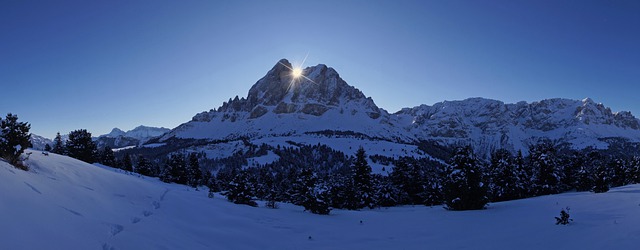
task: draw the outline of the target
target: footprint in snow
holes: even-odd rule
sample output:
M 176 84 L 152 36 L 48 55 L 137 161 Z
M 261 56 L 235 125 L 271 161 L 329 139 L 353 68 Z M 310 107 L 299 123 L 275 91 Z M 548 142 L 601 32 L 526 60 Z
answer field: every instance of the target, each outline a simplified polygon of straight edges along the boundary
M 137 217 L 133 217 L 131 220 L 131 223 L 134 224 L 135 224 L 141 221 L 141 218 Z
M 157 201 L 153 201 L 152 205 L 154 209 L 159 209 L 160 207 L 160 203 Z
M 26 182 L 23 183 L 25 184 L 29 187 L 35 192 L 39 194 L 42 194 L 40 191 L 33 186 Z
M 169 189 L 165 189 L 165 190 L 161 196 L 160 199 L 160 201 L 163 201 L 164 200 L 166 195 L 169 191 Z
M 71 213 L 77 216 L 83 217 L 84 216 L 80 213 L 71 209 L 64 207 L 61 206 L 61 208 L 62 208 Z
M 110 224 L 110 234 L 113 236 L 115 236 L 124 230 L 124 226 L 117 224 Z
M 147 210 L 143 211 L 143 213 L 144 217 L 148 217 L 154 214 L 150 211 L 145 211 Z
M 103 243 L 102 248 L 104 250 L 116 250 L 116 248 L 106 243 Z

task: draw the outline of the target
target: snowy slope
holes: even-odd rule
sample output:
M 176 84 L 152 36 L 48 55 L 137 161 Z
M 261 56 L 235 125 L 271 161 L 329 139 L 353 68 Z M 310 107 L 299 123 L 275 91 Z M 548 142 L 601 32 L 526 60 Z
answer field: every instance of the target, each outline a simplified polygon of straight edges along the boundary
M 640 185 L 621 187 L 602 194 L 582 193 L 570 193 L 492 204 L 486 210 L 458 212 L 447 211 L 439 207 L 409 206 L 393 208 L 356 211 L 333 210 L 329 217 L 302 212 L 303 208 L 283 203 L 280 209 L 256 208 L 230 203 L 219 195 L 212 199 L 206 198 L 206 191 L 196 191 L 185 186 L 162 183 L 155 179 L 133 176 L 104 167 L 94 166 L 63 156 L 52 154 L 45 156 L 36 151 L 28 151 L 33 153 L 26 162 L 33 171 L 24 172 L 0 161 L 0 245 L 2 249 L 462 249 L 636 249 L 640 238 Z M 560 209 L 567 206 L 571 208 L 570 213 L 575 222 L 567 226 L 555 226 L 553 217 L 558 216 Z

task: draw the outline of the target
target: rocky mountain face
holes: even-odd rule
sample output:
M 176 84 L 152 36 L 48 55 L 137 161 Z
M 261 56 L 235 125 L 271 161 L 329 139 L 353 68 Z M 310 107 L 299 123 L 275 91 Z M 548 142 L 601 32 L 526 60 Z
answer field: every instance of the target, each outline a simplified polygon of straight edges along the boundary
M 248 119 L 255 119 L 261 117 L 270 112 L 276 114 L 285 114 L 298 113 L 316 116 L 321 116 L 329 110 L 343 107 L 349 103 L 356 103 L 374 120 L 381 115 L 380 109 L 376 106 L 371 98 L 367 98 L 362 92 L 346 83 L 335 70 L 322 64 L 304 69 L 303 73 L 304 77 L 295 78 L 291 73 L 292 66 L 286 59 L 282 59 L 261 79 L 249 90 L 247 98 L 240 98 L 236 97 L 226 102 L 217 110 L 201 113 L 194 117 L 193 121 L 210 121 L 220 113 L 244 112 L 249 113 Z
M 460 101 L 449 101 L 403 109 L 395 114 L 390 114 L 375 105 L 373 100 L 345 82 L 334 69 L 322 64 L 302 70 L 304 77 L 293 77 L 290 62 L 283 58 L 266 75 L 252 86 L 246 97 L 231 99 L 218 108 L 195 115 L 192 120 L 170 131 L 153 143 L 168 142 L 172 139 L 199 139 L 215 141 L 245 140 L 254 141 L 286 141 L 307 144 L 328 144 L 337 149 L 341 145 L 330 141 L 337 136 L 351 141 L 354 145 L 376 141 L 384 141 L 404 145 L 418 145 L 426 141 L 444 147 L 471 144 L 480 155 L 486 156 L 494 149 L 505 148 L 513 152 L 520 150 L 524 152 L 541 139 L 546 139 L 578 149 L 590 147 L 602 149 L 609 147 L 613 137 L 618 141 L 640 143 L 640 121 L 628 112 L 613 112 L 608 108 L 588 98 L 583 100 L 549 99 L 531 103 L 521 102 L 513 104 L 506 104 L 500 101 L 478 98 L 473 98 Z M 392 157 L 398 157 L 384 149 L 380 149 Z M 114 131 L 119 134 L 123 131 Z
M 608 143 L 603 139 L 614 137 L 636 142 L 640 141 L 640 122 L 628 112 L 613 112 L 602 104 L 598 104 L 588 98 L 581 101 L 564 99 L 549 99 L 531 103 L 521 102 L 513 104 L 506 104 L 499 101 L 480 98 L 473 98 L 460 101 L 447 101 L 435 104 L 431 106 L 423 105 L 417 107 L 404 109 L 395 114 L 412 120 L 409 130 L 417 137 L 423 140 L 434 140 L 446 144 L 462 144 L 469 143 L 475 146 L 476 150 L 486 154 L 497 148 L 505 148 L 514 152 L 518 150 L 526 151 L 529 146 L 535 143 L 540 139 L 549 139 L 559 144 L 566 143 L 577 149 L 589 147 L 598 148 L 608 148 Z
M 102 135 L 94 139 L 98 147 L 103 147 L 108 146 L 112 148 L 119 148 L 131 146 L 135 146 L 140 145 L 148 141 L 149 139 L 160 136 L 170 131 L 170 129 L 144 126 L 139 126 L 135 128 L 126 132 L 118 128 L 114 128 L 109 134 Z
M 371 98 L 366 97 L 361 91 L 347 84 L 334 69 L 321 64 L 313 67 L 304 68 L 303 73 L 304 77 L 297 78 L 292 75 L 291 64 L 283 58 L 271 70 L 250 89 L 246 98 L 234 97 L 217 109 L 197 114 L 190 122 L 183 124 L 164 136 L 163 140 L 174 137 L 180 138 L 215 139 L 230 139 L 246 137 L 301 134 L 326 130 L 350 131 L 388 138 L 402 137 L 404 133 L 391 128 L 391 116 L 385 111 L 377 107 Z

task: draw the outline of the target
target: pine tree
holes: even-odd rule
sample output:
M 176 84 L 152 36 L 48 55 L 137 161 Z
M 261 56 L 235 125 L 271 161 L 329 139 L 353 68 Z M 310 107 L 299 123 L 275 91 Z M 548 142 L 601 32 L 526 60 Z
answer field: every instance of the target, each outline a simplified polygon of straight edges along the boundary
M 390 179 L 387 177 L 376 175 L 379 180 L 377 181 L 378 185 L 375 189 L 377 192 L 377 196 L 378 204 L 383 207 L 390 207 L 394 206 L 398 204 L 397 198 L 399 191 L 396 186 L 392 184 Z
M 125 153 L 122 159 L 120 168 L 123 170 L 131 172 L 132 170 L 133 172 L 133 161 L 130 154 L 129 153 Z
M 219 191 L 217 187 L 217 183 L 214 175 L 209 171 L 204 171 L 203 175 L 203 179 L 202 184 L 206 186 L 208 189 L 208 196 L 209 198 L 213 198 L 214 194 L 214 192 Z
M 6 160 L 11 164 L 23 170 L 29 170 L 26 166 L 22 165 L 20 161 L 20 157 L 24 151 L 26 149 L 31 146 L 29 129 L 30 131 L 30 124 L 23 122 L 18 122 L 18 116 L 8 113 L 5 120 L 0 119 L 0 156 Z
M 424 205 L 429 206 L 439 205 L 443 203 L 443 197 L 442 174 L 442 170 L 438 168 L 439 169 L 432 169 L 432 171 L 436 171 L 428 174 L 424 175 L 424 179 L 425 181 L 423 187 L 424 192 L 418 195 L 423 199 Z
M 327 187 L 319 183 L 314 189 L 312 198 L 316 199 L 306 203 L 305 210 L 310 211 L 311 213 L 323 215 L 328 215 L 332 209 L 329 206 L 329 196 L 327 191 Z
M 68 140 L 66 144 L 66 151 L 69 156 L 88 163 L 92 163 L 96 162 L 96 158 L 98 150 L 96 146 L 91 137 L 91 133 L 84 129 L 81 129 L 70 132 Z
M 629 165 L 630 173 L 629 175 L 630 181 L 632 184 L 636 184 L 640 183 L 640 157 L 636 156 L 634 156 L 630 161 Z
M 166 161 L 165 167 L 161 175 L 161 180 L 165 182 L 172 182 L 180 184 L 187 184 L 188 177 L 187 176 L 187 167 L 184 159 L 184 155 L 180 154 L 173 154 L 167 162 Z
M 317 181 L 317 178 L 311 169 L 311 168 L 306 167 L 301 169 L 297 175 L 296 179 L 294 181 L 292 188 L 292 203 L 296 205 L 304 206 L 306 202 L 310 202 L 313 190 Z
M 293 185 L 293 203 L 304 207 L 306 212 L 307 211 L 318 214 L 328 214 L 330 210 L 328 202 L 329 198 L 326 187 L 321 188 L 317 188 L 318 181 L 317 177 L 311 168 L 305 167 L 299 172 L 298 176 Z
M 66 151 L 64 143 L 59 132 L 57 132 L 56 136 L 54 139 L 54 144 L 51 152 L 54 153 L 63 155 L 67 153 L 64 152 Z
M 501 149 L 491 153 L 490 176 L 491 183 L 489 188 L 492 201 L 505 201 L 520 198 L 520 192 L 518 184 L 520 181 L 516 169 L 516 165 L 512 156 L 506 149 Z
M 533 195 L 533 188 L 532 190 L 533 182 L 533 173 L 532 169 L 528 167 L 525 163 L 525 161 L 521 150 L 518 151 L 514 159 L 514 166 L 516 174 L 518 181 L 516 185 L 516 189 L 518 190 L 518 197 L 521 198 L 529 197 Z
M 481 167 L 472 151 L 471 147 L 467 146 L 455 150 L 457 151 L 452 158 L 452 162 L 447 171 L 447 176 L 444 185 L 444 196 L 446 208 L 450 210 L 472 210 L 483 209 L 488 202 L 487 195 L 487 188 L 482 181 L 483 179 L 483 174 L 481 171 Z
M 249 174 L 245 171 L 240 171 L 233 179 L 228 186 L 229 190 L 223 193 L 227 198 L 230 201 L 236 204 L 244 204 L 252 206 L 257 208 L 257 203 L 253 200 L 252 195 L 253 197 L 251 188 L 249 184 Z
M 202 172 L 200 168 L 199 160 L 197 154 L 193 153 L 189 154 L 188 170 L 187 177 L 188 179 L 187 184 L 193 187 L 197 187 L 201 182 L 203 177 L 202 176 Z
M 366 159 L 366 154 L 364 149 L 361 147 L 357 150 L 355 162 L 353 166 L 353 180 L 357 202 L 357 209 L 367 207 L 371 208 L 375 207 L 375 203 L 374 199 L 372 183 L 371 178 L 371 173 L 372 171 Z
M 610 187 L 610 174 L 608 169 L 605 163 L 600 163 L 597 167 L 595 171 L 594 180 L 594 185 L 592 189 L 593 192 L 598 193 L 603 193 L 609 191 Z
M 331 207 L 337 208 L 354 210 L 357 209 L 359 203 L 357 202 L 354 185 L 353 184 L 353 180 L 350 176 L 346 176 L 338 174 L 335 174 L 328 178 L 329 182 L 327 184 L 329 199 Z M 294 189 L 296 186 L 294 184 Z
M 153 170 L 152 163 L 147 159 L 145 157 L 139 156 L 137 162 L 135 170 L 136 173 L 147 176 L 154 176 L 155 174 Z
M 391 183 L 398 191 L 397 196 L 397 200 L 398 204 L 414 204 L 410 194 L 412 188 L 413 182 L 413 178 L 410 176 L 411 172 L 411 167 L 408 162 L 406 158 L 401 158 L 395 162 L 393 170 L 390 174 L 389 178 Z
M 594 178 L 595 174 L 593 173 L 591 168 L 590 168 L 584 164 L 580 165 L 576 175 L 576 183 L 575 185 L 576 191 L 591 191 L 595 184 L 594 182 Z
M 629 172 L 627 169 L 626 163 L 622 160 L 617 158 L 611 158 L 608 162 L 608 167 L 611 171 L 612 174 L 611 179 L 611 183 L 610 183 L 612 187 L 616 187 L 623 186 L 629 184 L 629 181 L 627 176 Z
M 424 198 L 425 191 L 423 183 L 424 181 L 423 171 L 421 169 L 420 165 L 410 158 L 404 157 L 395 162 L 395 166 L 390 175 L 391 183 L 399 190 L 398 201 L 401 204 L 410 204 L 415 205 L 425 203 L 425 196 Z
M 113 150 L 109 146 L 105 146 L 102 151 L 100 155 L 100 163 L 104 165 L 112 167 L 116 167 L 116 158 L 115 158 Z
M 47 152 L 51 152 L 52 148 L 50 144 L 45 144 L 44 151 Z
M 544 141 L 530 148 L 529 157 L 529 165 L 535 172 L 535 182 L 536 194 L 539 195 L 555 194 L 560 192 L 561 176 L 560 166 L 559 166 L 555 147 L 550 142 Z

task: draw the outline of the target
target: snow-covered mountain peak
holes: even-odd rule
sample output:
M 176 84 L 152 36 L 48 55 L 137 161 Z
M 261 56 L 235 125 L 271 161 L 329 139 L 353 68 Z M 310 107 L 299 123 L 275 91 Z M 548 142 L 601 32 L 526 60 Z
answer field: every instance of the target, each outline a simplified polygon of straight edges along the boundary
M 291 65 L 285 58 L 278 62 L 260 79 L 248 91 L 247 97 L 235 97 L 218 108 L 195 115 L 191 121 L 176 128 L 160 140 L 165 140 L 172 137 L 187 138 L 225 139 L 243 137 L 286 135 L 296 135 L 328 130 L 335 131 L 345 131 L 386 138 L 406 138 L 406 133 L 389 127 L 392 123 L 390 116 L 386 111 L 377 107 L 371 98 L 365 96 L 361 91 L 345 82 L 335 69 L 322 64 L 301 69 L 303 76 L 295 76 Z
M 281 114 L 301 114 L 317 116 L 321 116 L 330 110 L 340 109 L 344 112 L 363 112 L 373 119 L 377 119 L 384 111 L 379 109 L 371 98 L 366 97 L 361 91 L 345 82 L 334 69 L 322 64 L 302 69 L 302 76 L 295 77 L 292 73 L 293 69 L 288 60 L 282 59 L 274 65 L 271 70 L 251 87 L 246 98 L 235 97 L 226 102 L 216 110 L 200 113 L 194 117 L 192 121 L 211 121 L 217 114 L 227 113 L 229 118 L 234 116 L 230 114 L 249 113 L 248 119 L 253 119 L 261 117 L 268 113 Z
M 278 62 L 272 69 L 249 90 L 247 101 L 253 119 L 262 115 L 269 109 L 276 113 L 303 113 L 317 116 L 321 115 L 329 109 L 337 107 L 352 101 L 359 101 L 366 105 L 366 108 L 373 112 L 379 112 L 373 101 L 367 98 L 362 92 L 346 83 L 334 69 L 322 64 L 315 66 L 306 68 L 302 70 L 302 76 L 297 77 L 292 74 L 291 64 L 285 59 Z
M 120 136 L 124 136 L 126 132 L 118 128 L 113 128 L 111 132 L 105 135 L 101 135 L 103 136 L 115 138 Z

